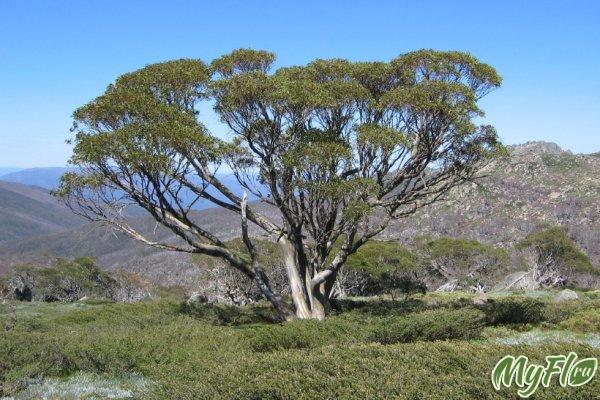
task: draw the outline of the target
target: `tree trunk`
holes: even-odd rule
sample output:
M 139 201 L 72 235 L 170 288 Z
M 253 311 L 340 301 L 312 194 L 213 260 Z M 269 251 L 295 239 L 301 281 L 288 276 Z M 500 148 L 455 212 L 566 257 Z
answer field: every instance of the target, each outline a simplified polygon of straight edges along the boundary
M 300 262 L 297 251 L 293 244 L 288 238 L 282 237 L 279 242 L 283 251 L 284 261 L 290 287 L 291 294 L 295 309 L 295 317 L 301 319 L 314 319 L 323 320 L 329 310 L 329 293 L 326 282 L 313 288 L 311 286 L 311 277 L 309 276 L 307 268 L 303 268 Z
M 283 321 L 288 321 L 294 318 L 294 312 L 284 300 L 272 290 L 267 277 L 265 273 L 261 269 L 257 269 L 255 280 L 262 292 L 265 296 L 271 303 L 276 311 L 279 317 Z
M 310 299 L 308 298 L 304 279 L 300 275 L 298 259 L 297 253 L 292 242 L 288 239 L 282 236 L 279 240 L 283 253 L 284 263 L 286 270 L 292 298 L 295 308 L 296 317 L 303 319 L 307 319 L 311 318 Z
M 326 315 L 329 310 L 329 300 L 326 295 L 323 284 L 313 288 L 312 294 L 313 300 L 312 318 L 320 320 L 324 320 Z

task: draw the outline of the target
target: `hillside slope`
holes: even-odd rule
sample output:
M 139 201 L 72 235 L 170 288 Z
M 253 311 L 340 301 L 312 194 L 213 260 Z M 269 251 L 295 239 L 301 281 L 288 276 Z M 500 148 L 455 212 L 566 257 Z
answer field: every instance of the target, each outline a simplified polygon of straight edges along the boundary
M 100 265 L 108 269 L 124 268 L 128 270 L 139 272 L 160 283 L 189 283 L 193 276 L 197 275 L 197 268 L 189 255 L 157 250 L 144 245 L 104 225 L 96 223 L 87 223 L 71 230 L 36 236 L 0 243 L 0 273 L 15 265 L 26 263 L 45 265 L 49 265 L 59 258 L 67 258 L 81 256 L 91 256 L 97 259 Z M 239 217 L 230 211 L 219 209 L 194 211 L 192 218 L 198 221 L 202 220 L 205 227 L 225 240 L 235 237 L 239 234 Z M 135 218 L 132 224 L 154 241 L 177 243 L 178 239 L 169 231 L 157 225 L 151 217 Z M 252 227 L 251 232 L 260 233 Z
M 73 214 L 68 208 L 62 205 L 48 192 L 41 188 L 0 181 L 0 243 L 39 235 L 68 230 L 82 223 L 82 219 Z
M 596 154 L 591 155 L 575 154 L 562 150 L 557 144 L 542 142 L 529 142 L 525 144 L 508 148 L 511 156 L 491 163 L 481 173 L 486 176 L 474 184 L 464 185 L 451 193 L 447 200 L 420 211 L 406 220 L 398 221 L 384 233 L 384 237 L 410 243 L 420 235 L 463 237 L 506 247 L 512 245 L 529 233 L 545 225 L 562 225 L 567 227 L 570 235 L 588 255 L 596 265 L 600 265 L 600 157 Z

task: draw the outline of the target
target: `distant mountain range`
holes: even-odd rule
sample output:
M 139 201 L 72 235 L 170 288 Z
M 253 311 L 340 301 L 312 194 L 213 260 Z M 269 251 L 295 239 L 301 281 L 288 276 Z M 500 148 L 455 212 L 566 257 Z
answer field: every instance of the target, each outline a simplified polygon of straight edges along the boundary
M 60 181 L 60 177 L 65 173 L 75 169 L 62 167 L 47 167 L 43 168 L 32 168 L 24 169 L 4 168 L 0 168 L 0 181 L 19 183 L 22 184 L 36 186 L 50 190 L 58 187 Z
M 558 224 L 567 227 L 570 235 L 589 256 L 596 266 L 600 266 L 600 154 L 576 155 L 562 149 L 553 143 L 531 142 L 509 148 L 510 156 L 492 163 L 483 170 L 485 177 L 476 185 L 466 185 L 452 192 L 447 201 L 436 204 L 392 225 L 380 237 L 410 245 L 421 235 L 460 237 L 475 239 L 485 243 L 508 247 L 544 224 Z M 189 255 L 155 250 L 135 242 L 102 226 L 83 222 L 41 188 L 51 186 L 53 177 L 60 171 L 52 168 L 52 172 L 41 171 L 44 178 L 37 178 L 33 172 L 11 174 L 13 179 L 27 179 L 41 187 L 33 187 L 11 182 L 0 182 L 0 271 L 21 263 L 49 264 L 57 257 L 69 257 L 88 255 L 96 257 L 101 265 L 109 269 L 124 268 L 142 273 L 155 282 L 163 284 L 177 283 L 195 284 L 198 274 L 198 266 Z M 196 211 L 193 217 L 204 222 L 210 231 L 225 239 L 239 236 L 240 218 L 225 210 L 216 208 Z M 138 218 L 136 223 L 147 233 L 157 239 L 174 240 L 173 235 L 157 226 L 151 218 Z M 233 176 L 228 182 L 238 192 L 240 187 L 233 184 Z M 260 205 L 263 212 L 272 213 L 264 205 Z
M 55 189 L 59 186 L 61 176 L 67 172 L 77 171 L 75 168 L 55 167 L 49 167 L 45 168 L 32 168 L 17 170 L 14 168 L 0 168 L 0 182 L 8 182 L 40 187 L 49 190 Z M 231 174 L 218 174 L 219 179 L 236 194 L 241 195 L 243 191 L 236 178 Z M 194 204 L 193 209 L 200 210 L 213 207 L 213 204 L 204 200 L 200 200 Z M 197 197 L 189 191 L 184 191 L 179 195 L 188 201 L 194 200 Z M 219 193 L 215 190 L 208 190 L 217 197 L 221 197 Z M 2 175 L 3 170 L 13 171 Z M 256 199 L 251 194 L 250 199 Z
M 10 167 L 0 167 L 0 178 L 4 175 L 8 174 L 22 170 L 22 168 Z

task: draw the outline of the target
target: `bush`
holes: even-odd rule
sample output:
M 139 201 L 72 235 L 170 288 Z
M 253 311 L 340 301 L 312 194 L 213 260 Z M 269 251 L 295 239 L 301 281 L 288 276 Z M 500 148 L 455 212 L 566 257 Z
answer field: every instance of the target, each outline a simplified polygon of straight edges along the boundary
M 253 351 L 262 352 L 270 352 L 274 351 L 315 347 L 319 344 L 319 333 L 321 327 L 319 322 L 311 321 L 295 321 L 293 323 L 269 327 L 258 327 L 255 329 L 249 329 L 245 331 L 246 336 Z
M 388 241 L 370 241 L 365 244 L 355 253 L 349 256 L 345 264 L 347 268 L 364 271 L 372 276 L 378 276 L 384 273 L 391 273 L 395 271 L 399 268 L 405 270 L 416 271 L 420 269 L 424 266 L 423 261 L 418 254 L 407 249 L 396 242 Z
M 507 297 L 499 299 L 490 299 L 488 303 L 480 308 L 485 311 L 487 323 L 491 325 L 514 324 L 520 324 L 537 323 L 545 319 L 544 308 L 544 303 L 536 299 L 530 298 Z
M 586 333 L 596 333 L 600 332 L 600 309 L 590 309 L 576 314 L 570 318 L 565 320 L 560 323 L 560 327 L 564 329 Z
M 92 299 L 106 299 L 124 302 L 135 302 L 152 296 L 152 290 L 147 282 L 135 273 L 122 271 L 111 273 L 102 270 L 91 257 L 79 257 L 71 261 L 65 260 L 59 260 L 55 265 L 48 267 L 38 267 L 27 265 L 17 266 L 0 279 L 0 293 L 6 298 L 24 301 L 65 302 L 73 302 L 85 297 Z
M 489 373 L 497 361 L 507 354 L 522 354 L 541 363 L 547 355 L 575 352 L 581 357 L 600 357 L 600 349 L 576 343 L 545 343 L 534 346 L 511 346 L 485 342 L 448 341 L 420 342 L 416 333 L 417 342 L 386 345 L 371 342 L 374 328 L 383 329 L 387 325 L 410 321 L 415 324 L 425 319 L 432 325 L 446 314 L 467 325 L 482 316 L 471 305 L 463 310 L 443 309 L 413 313 L 408 306 L 403 317 L 379 317 L 359 309 L 331 317 L 325 321 L 297 321 L 287 324 L 261 324 L 230 326 L 215 326 L 181 311 L 181 304 L 170 299 L 129 304 L 108 303 L 95 305 L 80 304 L 15 302 L 18 325 L 8 331 L 0 330 L 0 396 L 19 398 L 19 390 L 24 390 L 32 378 L 64 378 L 81 373 L 92 376 L 125 378 L 135 376 L 148 382 L 147 392 L 135 394 L 138 399 L 207 399 L 222 398 L 246 400 L 255 399 L 419 399 L 442 400 L 483 399 L 516 399 L 516 387 L 496 392 L 489 381 Z M 600 391 L 600 380 L 596 379 L 580 388 L 563 388 L 556 384 L 539 388 L 535 398 L 582 400 L 594 399 Z M 0 320 L 9 314 L 8 303 L 0 305 Z M 405 302 L 387 302 L 382 304 L 397 305 Z M 461 311 L 474 319 L 458 316 Z M 279 350 L 269 351 L 270 346 L 279 346 Z M 292 340 L 281 339 L 288 334 L 293 336 Z M 240 312 L 253 314 L 244 307 Z M 446 326 L 459 324 L 447 321 Z
M 432 271 L 445 279 L 457 278 L 463 286 L 475 285 L 480 283 L 489 285 L 511 268 L 510 257 L 506 250 L 481 243 L 475 240 L 469 240 L 461 238 L 454 238 L 442 237 L 431 241 L 424 237 L 418 247 L 428 256 Z
M 523 240 L 516 244 L 516 248 L 519 250 L 530 248 L 534 249 L 537 254 L 538 262 L 544 263 L 550 260 L 564 273 L 568 274 L 573 272 L 580 273 L 589 273 L 596 274 L 600 273 L 592 264 L 588 256 L 580 250 L 575 242 L 569 237 L 565 228 L 561 227 L 551 227 L 527 235 Z
M 223 326 L 232 325 L 239 325 L 257 323 L 273 323 L 278 322 L 278 317 L 271 307 L 267 305 L 258 306 L 258 305 L 242 307 L 219 303 L 183 302 L 180 307 L 180 311 L 196 319 L 212 325 L 219 325 Z
M 371 336 L 372 341 L 384 344 L 402 343 L 416 341 L 459 340 L 466 340 L 478 338 L 483 330 L 484 324 L 484 315 L 481 311 L 473 309 L 451 310 L 440 309 L 427 311 L 411 315 L 395 321 L 387 321 L 380 323 Z
M 390 294 L 393 299 L 399 294 L 407 295 L 419 292 L 423 294 L 426 290 L 426 284 L 422 278 L 426 271 L 426 260 L 417 253 L 403 247 L 398 242 L 376 241 L 365 243 L 355 254 L 349 256 L 344 268 L 351 272 L 356 280 L 360 281 L 359 285 L 349 282 L 345 292 L 350 295 L 359 296 L 368 296 L 386 294 Z M 340 282 L 343 286 L 345 282 Z
M 410 298 L 399 301 L 395 300 L 378 299 L 361 300 L 351 299 L 334 299 L 330 302 L 334 313 L 345 313 L 351 311 L 355 311 L 360 313 L 378 316 L 389 315 L 403 315 L 414 312 L 427 310 L 427 306 L 425 302 L 419 299 Z
M 49 267 L 18 266 L 9 272 L 3 279 L 4 291 L 6 297 L 24 301 L 75 301 L 85 296 L 99 298 L 111 298 L 118 286 L 116 280 L 96 266 L 93 259 L 86 257 L 82 257 L 69 261 L 60 260 L 55 266 Z

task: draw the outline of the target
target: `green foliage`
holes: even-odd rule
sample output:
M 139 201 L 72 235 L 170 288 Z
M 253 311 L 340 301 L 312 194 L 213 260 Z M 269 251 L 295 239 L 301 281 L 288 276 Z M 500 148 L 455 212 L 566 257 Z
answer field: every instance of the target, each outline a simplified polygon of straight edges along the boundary
M 563 321 L 570 318 L 580 312 L 585 311 L 586 307 L 599 308 L 600 302 L 590 301 L 592 302 L 552 302 L 547 302 L 544 308 L 544 321 L 554 324 L 558 324 Z
M 418 292 L 425 293 L 426 287 L 421 278 L 426 266 L 426 260 L 418 253 L 410 250 L 395 242 L 371 241 L 362 246 L 356 253 L 348 257 L 345 266 L 350 270 L 358 272 L 365 277 L 364 293 L 360 295 L 391 294 L 394 298 L 397 293 L 409 294 Z
M 425 341 L 448 340 L 452 339 L 463 340 L 475 339 L 479 337 L 484 326 L 484 315 L 481 311 L 473 309 L 447 310 L 443 309 L 427 311 L 411 315 L 402 319 L 382 322 L 374 331 L 370 340 L 384 344 L 389 344 L 419 341 Z
M 338 313 L 325 321 L 296 321 L 284 324 L 255 323 L 221 327 L 218 321 L 208 322 L 183 312 L 180 303 L 169 299 L 133 304 L 108 304 L 12 303 L 0 304 L 0 325 L 16 316 L 16 321 L 10 330 L 0 330 L 0 364 L 1 396 L 14 396 L 28 385 L 30 378 L 62 378 L 72 382 L 78 375 L 118 381 L 134 376 L 147 382 L 135 396 L 148 399 L 197 398 L 277 399 L 287 398 L 302 399 L 328 398 L 369 399 L 391 398 L 406 399 L 459 400 L 471 398 L 492 399 L 514 399 L 516 388 L 495 392 L 489 382 L 489 373 L 497 361 L 507 354 L 522 354 L 541 363 L 548 354 L 565 354 L 573 350 L 581 357 L 600 357 L 600 348 L 573 342 L 544 341 L 534 345 L 511 345 L 479 340 L 468 342 L 467 337 L 480 337 L 480 325 L 488 322 L 481 312 L 454 302 L 443 302 L 433 310 L 423 312 L 421 302 L 384 302 L 379 305 L 380 316 L 355 307 L 354 311 Z M 540 398 L 587 400 L 594 397 L 600 389 L 600 381 L 596 380 L 580 388 L 562 388 L 558 385 L 538 389 Z M 387 345 L 372 343 L 375 333 L 401 342 Z M 577 302 L 582 309 L 598 310 L 598 304 L 591 300 Z M 391 306 L 403 309 L 401 317 L 384 313 Z M 446 328 L 455 334 L 451 338 L 446 332 Z
M 513 324 L 524 324 L 541 322 L 544 318 L 544 303 L 536 299 L 530 298 L 508 297 L 500 299 L 490 299 L 488 303 L 482 308 L 485 312 L 488 323 L 492 325 Z
M 587 333 L 600 333 L 600 311 L 597 309 L 590 309 L 588 310 L 582 311 L 567 319 L 561 322 L 560 325 L 563 329 L 580 332 Z
M 310 321 L 296 321 L 287 324 L 268 326 L 255 326 L 244 330 L 244 335 L 248 341 L 250 347 L 253 351 L 260 352 L 269 352 L 293 349 L 315 348 L 321 346 L 326 342 L 330 343 L 341 336 L 339 329 L 341 324 L 336 321 L 328 321 L 325 323 Z
M 9 280 L 16 279 L 25 283 L 24 290 L 28 293 L 22 293 L 18 296 L 23 296 L 23 300 L 31 300 L 31 298 L 48 301 L 75 300 L 84 296 L 99 298 L 110 298 L 111 294 L 118 286 L 117 281 L 109 274 L 100 269 L 92 258 L 86 257 L 80 257 L 71 261 L 61 260 L 51 267 L 17 266 L 3 277 L 5 287 L 2 291 L 7 291 L 6 286 Z
M 505 249 L 497 248 L 479 242 L 475 240 L 470 240 L 462 238 L 454 238 L 444 237 L 428 241 L 420 247 L 426 250 L 431 258 L 437 258 L 446 257 L 450 259 L 454 268 L 465 271 L 474 264 L 488 259 L 489 269 L 505 267 L 509 262 L 509 254 Z
M 427 306 L 425 302 L 419 299 L 411 298 L 407 298 L 400 300 L 388 300 L 377 297 L 366 300 L 359 300 L 351 298 L 337 299 L 331 301 L 333 310 L 336 314 L 345 313 L 351 311 L 367 315 L 381 316 L 390 315 L 402 316 L 408 313 L 412 313 L 426 310 Z
M 440 274 L 443 269 L 443 274 L 458 278 L 460 282 L 466 286 L 479 283 L 490 284 L 505 274 L 512 268 L 508 251 L 502 248 L 498 248 L 469 239 L 443 237 L 433 240 L 427 237 L 423 237 L 418 242 L 418 247 L 429 259 L 431 264 Z
M 266 72 L 275 60 L 275 55 L 271 52 L 248 49 L 237 49 L 226 55 L 222 56 L 211 63 L 211 69 L 215 72 L 227 77 L 234 75 L 234 74 L 245 73 L 256 71 Z
M 427 241 L 422 246 L 428 250 L 431 256 L 435 258 L 445 256 L 455 258 L 464 262 L 463 267 L 466 267 L 467 259 L 474 254 L 487 251 L 487 247 L 475 240 L 470 240 L 459 238 L 442 237 L 437 239 Z
M 537 251 L 540 262 L 549 258 L 553 259 L 560 268 L 566 272 L 593 273 L 598 274 L 600 271 L 594 267 L 586 254 L 581 251 L 573 240 L 569 237 L 565 228 L 561 227 L 551 227 L 531 233 L 516 245 L 516 249 L 532 248 Z
M 345 266 L 351 269 L 364 271 L 370 275 L 377 277 L 385 273 L 392 273 L 399 269 L 413 271 L 418 271 L 424 267 L 423 259 L 416 253 L 402 246 L 396 242 L 375 241 L 371 241 L 362 246 L 355 254 L 349 256 Z
M 566 171 L 575 168 L 579 167 L 580 163 L 576 156 L 568 153 L 553 154 L 545 153 L 541 155 L 542 163 L 547 167 L 561 171 Z
M 279 320 L 269 305 L 246 307 L 238 307 L 225 304 L 205 304 L 198 302 L 194 302 L 190 304 L 184 302 L 181 306 L 181 312 L 201 321 L 209 324 L 226 326 L 230 325 L 234 326 L 255 323 L 272 323 Z

